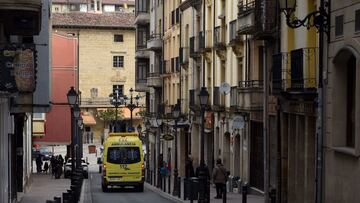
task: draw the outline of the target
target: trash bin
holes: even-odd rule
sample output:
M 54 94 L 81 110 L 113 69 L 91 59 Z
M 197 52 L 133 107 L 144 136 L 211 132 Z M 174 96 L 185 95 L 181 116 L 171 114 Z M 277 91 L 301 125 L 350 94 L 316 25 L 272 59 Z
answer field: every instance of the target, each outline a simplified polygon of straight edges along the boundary
M 88 149 L 89 154 L 96 153 L 96 146 L 94 145 L 90 145 L 89 144 Z
M 199 179 L 195 177 L 191 177 L 193 178 L 190 178 L 190 200 L 196 200 L 198 199 L 199 191 Z

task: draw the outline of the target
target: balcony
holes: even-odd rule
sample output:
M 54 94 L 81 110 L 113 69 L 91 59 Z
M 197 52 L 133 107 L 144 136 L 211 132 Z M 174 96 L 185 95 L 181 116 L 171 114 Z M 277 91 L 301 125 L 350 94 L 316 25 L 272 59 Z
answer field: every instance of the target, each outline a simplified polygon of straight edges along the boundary
M 197 36 L 195 37 L 196 36 L 190 38 L 190 57 L 196 59 L 196 58 L 200 58 L 199 48 L 199 44 L 198 42 L 199 40 Z
M 195 9 L 199 10 L 200 9 L 202 4 L 202 0 L 188 0 L 191 2 L 189 2 Z
M 214 32 L 214 48 L 217 50 L 226 50 L 225 37 L 225 27 L 221 26 L 217 26 L 219 27 L 215 27 Z
M 147 41 L 147 49 L 154 51 L 161 51 L 162 47 L 162 39 L 160 34 L 153 34 L 149 37 L 151 38 Z
M 205 35 L 203 31 L 199 32 L 199 39 L 198 44 L 199 50 L 202 54 L 203 53 L 211 51 L 212 45 L 212 30 L 206 30 L 205 33 Z
M 199 99 L 199 95 L 198 97 L 199 91 L 198 89 L 191 89 L 193 90 L 189 90 L 189 108 L 193 111 L 199 110 L 200 108 L 199 103 L 200 105 Z
M 213 110 L 216 111 L 221 111 L 225 110 L 225 95 L 221 94 L 220 92 L 220 88 L 218 87 L 214 87 L 213 90 Z
M 301 49 L 292 50 L 290 53 L 281 53 L 273 55 L 272 82 L 272 87 L 274 92 L 304 92 L 314 92 L 317 87 L 317 76 L 316 69 L 318 65 L 318 48 L 303 48 Z
M 81 106 L 84 107 L 108 107 L 112 106 L 108 97 L 95 97 L 93 98 L 81 98 Z
M 247 81 L 240 81 L 239 83 L 237 99 L 237 108 L 238 110 L 247 111 L 253 111 L 262 110 L 263 106 L 263 81 L 261 80 L 251 80 Z
M 242 35 L 245 34 L 250 34 L 255 36 L 255 38 L 263 38 L 272 37 L 276 29 L 276 1 L 270 0 L 255 0 L 245 4 L 243 1 L 240 1 L 238 5 L 238 34 Z
M 189 61 L 189 47 L 181 47 L 179 51 L 180 59 L 180 65 L 183 65 L 188 63 Z
M 171 74 L 172 73 L 171 68 L 171 61 L 167 60 L 163 61 L 164 64 L 163 65 L 163 70 L 162 74 Z
M 158 87 L 162 87 L 162 78 L 161 80 L 160 73 L 158 72 L 156 73 L 154 72 L 151 73 L 150 72 L 147 78 L 147 85 L 148 87 L 152 87 L 156 88 Z
M 135 12 L 135 24 L 149 24 L 150 22 L 149 2 L 148 0 L 147 0 L 136 0 L 135 5 L 136 5 Z
M 234 20 L 229 23 L 229 45 L 232 46 L 236 46 L 240 40 L 239 39 L 237 33 L 237 20 Z
M 8 35 L 38 35 L 40 31 L 41 27 L 42 9 L 42 0 L 0 0 L 0 18 L 4 25 L 4 29 L 6 30 Z

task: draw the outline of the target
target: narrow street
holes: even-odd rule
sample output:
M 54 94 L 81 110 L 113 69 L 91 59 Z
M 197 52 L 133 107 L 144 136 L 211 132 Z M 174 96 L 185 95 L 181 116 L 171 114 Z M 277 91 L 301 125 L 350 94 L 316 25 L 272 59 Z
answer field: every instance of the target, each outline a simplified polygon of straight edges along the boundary
M 131 188 L 126 188 L 122 189 L 118 188 L 112 188 L 109 190 L 111 191 L 106 193 L 102 192 L 101 187 L 101 177 L 99 173 L 92 173 L 90 176 L 91 193 L 92 197 L 93 203 L 102 203 L 106 202 L 119 203 L 148 203 L 152 202 L 161 203 L 168 203 L 172 202 L 166 199 L 165 199 L 159 195 L 145 188 L 143 193 L 142 191 L 142 193 L 137 192 Z

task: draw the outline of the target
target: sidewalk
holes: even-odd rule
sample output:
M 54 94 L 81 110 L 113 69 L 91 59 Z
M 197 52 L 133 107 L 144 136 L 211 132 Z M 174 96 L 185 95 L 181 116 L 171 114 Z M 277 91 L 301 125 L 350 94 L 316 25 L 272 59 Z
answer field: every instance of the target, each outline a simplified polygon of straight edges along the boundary
M 176 197 L 168 193 L 168 188 L 166 188 L 166 192 L 164 192 L 160 189 L 154 186 L 147 183 L 145 184 L 146 188 L 155 192 L 166 198 L 175 202 L 182 203 L 190 203 L 190 200 L 183 200 L 184 194 L 184 182 L 182 178 L 181 185 L 181 198 Z M 238 193 L 231 192 L 227 192 L 227 203 L 241 203 L 242 201 L 242 195 Z M 250 203 L 262 203 L 264 202 L 264 198 L 263 196 L 253 195 L 248 195 L 247 198 L 247 202 Z M 213 203 L 223 203 L 222 199 L 215 199 L 216 193 L 216 189 L 212 186 L 210 186 L 210 202 Z M 173 182 L 173 178 L 171 178 L 171 190 L 172 192 Z M 168 184 L 165 186 L 168 187 Z M 196 202 L 198 201 L 193 201 Z
M 33 174 L 31 175 L 32 181 L 32 183 L 27 192 L 28 193 L 23 194 L 22 198 L 20 202 L 21 203 L 45 203 L 47 199 L 48 200 L 54 200 L 52 199 L 56 196 L 60 196 L 61 197 L 63 192 L 70 188 L 70 179 L 55 179 L 48 174 Z
M 31 176 L 31 184 L 28 190 L 24 193 L 19 194 L 19 203 L 44 203 L 48 200 L 52 200 L 56 196 L 62 197 L 62 193 L 67 191 L 70 187 L 70 179 L 64 179 L 63 176 L 59 179 L 56 179 L 49 174 L 37 174 L 35 169 L 33 169 L 33 173 Z M 96 163 L 96 154 L 88 154 L 88 144 L 84 144 L 83 148 L 84 154 L 84 158 L 87 159 L 90 164 L 89 167 L 89 172 L 98 170 L 98 166 Z M 90 191 L 90 183 L 89 179 L 85 179 L 83 184 L 81 197 L 80 198 L 80 203 L 92 203 L 91 195 L 87 195 Z M 66 146 L 56 146 L 54 147 L 48 147 L 51 152 L 52 150 L 56 156 L 60 154 L 65 158 L 66 150 Z M 96 145 L 98 150 L 101 144 L 89 144 L 92 145 Z M 36 165 L 34 160 L 33 165 Z

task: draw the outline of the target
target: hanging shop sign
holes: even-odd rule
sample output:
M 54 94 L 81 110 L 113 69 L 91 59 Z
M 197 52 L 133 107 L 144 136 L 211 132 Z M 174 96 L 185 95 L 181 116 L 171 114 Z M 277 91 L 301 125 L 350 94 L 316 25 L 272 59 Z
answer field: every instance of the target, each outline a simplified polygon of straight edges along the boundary
M 19 49 L 17 49 L 16 54 L 14 60 L 14 72 L 16 84 L 19 92 L 30 92 L 30 93 L 35 91 L 35 59 L 34 55 L 35 51 L 34 52 L 35 48 L 34 46 L 30 46 L 26 47 L 23 47 Z
M 171 134 L 164 134 L 162 137 L 164 140 L 169 141 L 173 140 L 174 138 L 175 137 Z
M 0 91 L 11 92 L 9 93 L 17 92 L 16 81 L 15 83 L 13 64 L 14 57 L 15 57 L 16 49 L 17 48 L 13 47 L 8 46 L 10 47 L 5 47 L 4 49 L 0 50 Z
M 8 45 L 3 48 L 0 52 L 0 91 L 4 91 L 12 93 L 17 92 L 31 93 L 35 91 L 36 79 L 35 75 L 36 57 L 36 52 L 34 44 L 29 44 L 27 45 Z

